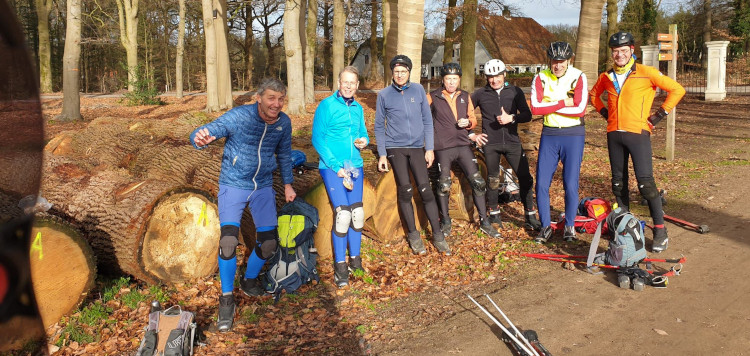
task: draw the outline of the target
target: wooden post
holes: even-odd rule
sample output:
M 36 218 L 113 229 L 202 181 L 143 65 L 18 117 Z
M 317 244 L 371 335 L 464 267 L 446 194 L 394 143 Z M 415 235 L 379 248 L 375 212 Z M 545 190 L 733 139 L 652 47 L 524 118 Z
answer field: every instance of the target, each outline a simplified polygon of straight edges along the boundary
M 673 161 L 675 157 L 675 135 L 676 107 L 667 116 L 666 148 L 666 161 Z M 672 38 L 672 51 L 673 55 L 671 60 L 668 63 L 668 76 L 676 81 L 677 53 L 677 24 L 670 24 L 669 29 L 669 33 Z

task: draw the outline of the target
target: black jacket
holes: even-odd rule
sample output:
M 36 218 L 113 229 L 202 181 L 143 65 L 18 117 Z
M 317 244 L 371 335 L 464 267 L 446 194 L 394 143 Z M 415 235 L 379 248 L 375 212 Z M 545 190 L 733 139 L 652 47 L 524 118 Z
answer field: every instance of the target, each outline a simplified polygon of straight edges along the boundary
M 458 127 L 457 120 L 463 118 L 468 118 L 468 113 L 469 93 L 459 89 L 458 96 L 456 99 L 456 108 L 458 117 L 454 116 L 449 103 L 442 93 L 444 87 L 441 87 L 430 93 L 432 100 L 431 108 L 434 125 L 435 135 L 434 146 L 435 150 L 439 150 L 461 146 L 468 146 L 472 143 L 468 136 L 470 130 Z
M 472 95 L 472 101 L 475 107 L 480 107 L 482 118 L 482 132 L 488 135 L 488 144 L 511 144 L 515 143 L 520 144 L 521 142 L 518 136 L 517 124 L 531 121 L 532 115 L 524 94 L 521 89 L 506 82 L 499 94 L 488 85 L 475 91 Z M 501 114 L 501 104 L 507 114 L 515 114 L 515 122 L 505 125 L 501 125 L 495 117 Z

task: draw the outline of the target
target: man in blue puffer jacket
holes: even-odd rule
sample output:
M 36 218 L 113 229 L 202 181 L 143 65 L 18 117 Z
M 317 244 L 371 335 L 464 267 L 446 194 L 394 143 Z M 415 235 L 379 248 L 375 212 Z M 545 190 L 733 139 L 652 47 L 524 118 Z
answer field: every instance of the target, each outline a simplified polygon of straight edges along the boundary
M 248 259 L 246 273 L 240 284 L 241 289 L 249 296 L 258 296 L 265 293 L 257 277 L 265 262 L 276 250 L 278 237 L 276 208 L 272 172 L 279 166 L 285 189 L 286 202 L 294 201 L 296 194 L 291 185 L 293 180 L 291 154 L 291 119 L 281 111 L 284 104 L 286 88 L 278 79 L 265 79 L 258 88 L 255 104 L 239 106 L 227 112 L 211 123 L 201 126 L 191 133 L 190 140 L 196 148 L 201 149 L 218 138 L 226 137 L 219 180 L 218 204 L 221 232 L 218 262 L 222 293 L 219 299 L 219 311 L 217 326 L 220 331 L 231 330 L 235 309 L 233 292 L 236 269 L 236 248 L 239 242 L 240 221 L 245 207 L 249 207 L 256 229 L 256 245 Z
M 362 201 L 364 176 L 363 169 L 363 162 L 360 151 L 369 141 L 364 119 L 362 106 L 353 98 L 359 85 L 358 71 L 355 67 L 347 66 L 339 75 L 339 90 L 321 102 L 316 109 L 312 129 L 312 143 L 320 157 L 319 169 L 334 211 L 334 222 L 332 230 L 332 243 L 334 255 L 334 283 L 339 287 L 347 286 L 349 272 L 363 271 L 360 253 L 362 231 L 364 226 L 365 214 Z M 346 258 L 347 244 L 349 252 L 349 261 L 348 266 Z

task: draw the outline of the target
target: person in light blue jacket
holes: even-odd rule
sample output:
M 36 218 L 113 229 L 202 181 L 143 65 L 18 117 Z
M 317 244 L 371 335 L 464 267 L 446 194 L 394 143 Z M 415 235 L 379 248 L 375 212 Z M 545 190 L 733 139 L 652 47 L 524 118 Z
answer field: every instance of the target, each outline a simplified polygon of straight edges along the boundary
M 362 200 L 363 194 L 363 161 L 359 151 L 369 143 L 362 106 L 353 98 L 358 88 L 358 70 L 351 65 L 343 69 L 339 75 L 339 90 L 321 102 L 315 112 L 312 131 L 312 144 L 320 156 L 319 169 L 334 211 L 334 221 L 332 229 L 332 242 L 334 253 L 334 283 L 340 288 L 347 285 L 349 272 L 363 271 L 360 253 L 361 238 L 365 217 Z M 347 244 L 349 252 L 349 262 L 347 266 L 346 256 Z
M 199 150 L 219 138 L 226 138 L 219 180 L 218 206 L 221 232 L 218 262 L 222 294 L 219 298 L 219 308 L 217 326 L 219 331 L 231 330 L 235 309 L 235 303 L 233 293 L 235 276 L 237 267 L 236 248 L 239 242 L 240 221 L 245 208 L 249 207 L 256 229 L 256 245 L 248 259 L 246 272 L 240 283 L 240 289 L 249 296 L 257 296 L 265 294 L 258 275 L 265 262 L 276 250 L 278 240 L 276 207 L 272 173 L 278 166 L 285 189 L 285 198 L 287 202 L 293 201 L 297 195 L 291 185 L 293 181 L 291 154 L 291 119 L 281 111 L 285 100 L 286 86 L 276 79 L 265 79 L 257 89 L 255 104 L 239 106 L 230 110 L 212 122 L 197 128 L 190 134 L 190 141 Z

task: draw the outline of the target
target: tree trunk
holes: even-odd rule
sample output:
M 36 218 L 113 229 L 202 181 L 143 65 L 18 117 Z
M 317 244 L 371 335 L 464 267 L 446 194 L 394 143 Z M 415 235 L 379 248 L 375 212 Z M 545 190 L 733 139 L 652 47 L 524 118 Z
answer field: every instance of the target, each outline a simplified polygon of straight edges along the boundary
M 704 43 L 710 42 L 712 40 L 711 35 L 712 29 L 712 4 L 711 0 L 703 0 L 703 10 L 705 17 L 703 32 L 703 40 L 704 44 L 703 48 L 704 49 L 702 59 L 702 63 L 704 67 L 707 67 L 707 61 L 708 57 L 707 48 Z
M 78 230 L 69 223 L 52 216 L 36 215 L 31 233 L 31 265 L 32 281 L 38 306 L 45 328 L 57 323 L 61 317 L 68 314 L 77 308 L 85 298 L 94 285 L 96 274 L 96 264 L 94 254 L 90 246 Z
M 80 107 L 79 80 L 80 75 L 79 66 L 80 62 L 81 20 L 81 0 L 68 0 L 67 5 L 66 36 L 63 63 L 63 107 L 58 119 L 62 121 L 81 120 Z
M 126 51 L 127 64 L 128 68 L 128 91 L 132 92 L 135 90 L 136 74 L 138 63 L 138 56 L 137 52 L 138 46 L 138 22 L 139 0 L 116 0 L 118 11 L 120 34 L 120 41 Z
M 305 113 L 304 97 L 304 82 L 303 59 L 302 45 L 300 39 L 299 19 L 301 7 L 298 0 L 286 0 L 286 5 L 284 13 L 284 42 L 286 59 L 287 75 L 287 96 L 288 100 L 287 113 L 293 115 L 297 115 Z
M 322 22 L 323 24 L 323 35 L 324 39 L 323 44 L 323 71 L 326 78 L 326 84 L 330 78 L 329 76 L 332 71 L 331 57 L 331 45 L 332 41 L 331 34 L 332 30 L 331 7 L 331 1 L 323 1 L 323 9 L 324 17 Z
M 618 20 L 618 0 L 606 0 L 607 20 L 607 37 L 608 39 L 618 31 L 617 18 Z
M 592 87 L 597 80 L 593 79 L 598 77 L 598 53 L 602 13 L 605 0 L 582 0 L 579 21 L 575 62 L 575 66 L 586 74 L 587 78 L 591 78 L 588 82 L 588 90 Z
M 185 31 L 186 22 L 185 19 L 185 0 L 179 0 L 179 12 L 178 35 L 176 54 L 176 72 L 175 76 L 176 80 L 176 94 L 178 98 L 183 98 L 183 65 L 184 53 Z
M 365 222 L 365 229 L 372 232 L 372 236 L 379 242 L 384 243 L 390 243 L 398 241 L 404 238 L 407 233 L 405 226 L 402 222 L 400 212 L 398 208 L 396 190 L 396 185 L 392 170 L 381 176 L 379 181 L 375 187 L 375 196 L 376 206 L 371 219 Z M 412 207 L 415 214 L 416 229 L 420 230 L 429 225 L 426 218 L 425 211 L 421 208 L 423 205 L 419 194 L 415 188 L 412 203 Z M 413 178 L 412 185 L 414 186 Z
M 252 8 L 249 4 L 245 6 L 245 39 L 244 43 L 245 57 L 245 89 L 248 90 L 253 87 L 253 75 L 254 59 L 253 55 L 254 41 L 254 35 L 252 26 L 253 18 Z
M 370 43 L 370 66 L 367 75 L 367 82 L 374 84 L 380 82 L 382 82 L 383 78 L 380 71 L 379 64 L 381 63 L 380 58 L 380 50 L 378 46 L 377 34 L 378 16 L 378 0 L 371 0 L 371 16 L 370 29 L 371 31 L 369 45 Z
M 214 22 L 213 28 L 215 39 L 217 62 L 217 74 L 216 78 L 218 93 L 218 106 L 222 111 L 233 107 L 231 72 L 227 39 L 227 21 L 226 17 L 227 11 L 227 4 L 226 0 L 214 0 L 213 3 L 218 15 Z
M 332 91 L 338 90 L 338 82 L 336 79 L 338 75 L 344 67 L 344 55 L 345 57 L 344 49 L 345 35 L 344 30 L 346 19 L 344 0 L 333 0 L 334 7 L 333 18 L 333 33 L 332 56 L 331 60 L 332 62 Z
M 410 80 L 414 83 L 420 83 L 421 77 L 421 56 L 422 44 L 424 36 L 424 0 L 417 0 L 407 3 L 402 1 L 398 5 L 398 13 L 397 50 L 399 54 L 403 54 L 409 57 L 413 63 L 413 67 L 410 73 Z
M 383 48 L 385 52 L 383 60 L 384 86 L 386 87 L 392 83 L 392 75 L 390 65 L 391 59 L 397 54 L 398 48 L 398 4 L 397 0 L 383 0 L 383 31 L 384 39 Z
M 206 112 L 215 112 L 220 110 L 219 103 L 219 94 L 218 83 L 215 78 L 217 78 L 217 56 L 216 39 L 214 35 L 213 0 L 202 0 L 203 24 L 203 31 L 205 38 L 205 54 L 206 68 L 205 72 L 206 78 L 206 95 L 207 99 Z
M 49 14 L 51 10 L 52 0 L 36 0 L 37 21 L 39 44 L 39 65 L 40 91 L 43 93 L 49 93 L 53 91 L 52 87 L 51 56 L 50 36 L 49 25 Z
M 456 16 L 456 6 L 457 0 L 449 0 L 446 18 L 444 37 L 444 42 L 443 63 L 454 62 L 452 57 L 454 38 L 453 40 L 454 32 L 454 20 Z
M 318 0 L 308 0 L 307 9 L 307 22 L 305 34 L 306 36 L 306 42 L 304 60 L 305 103 L 314 104 L 315 100 L 314 92 L 315 88 L 314 84 L 315 76 L 315 63 L 317 44 L 317 22 Z
M 477 0 L 466 0 L 463 5 L 464 17 L 464 23 L 460 51 L 460 63 L 464 73 L 461 77 L 461 88 L 471 93 L 474 91 L 475 77 L 475 54 L 478 12 L 477 11 Z

